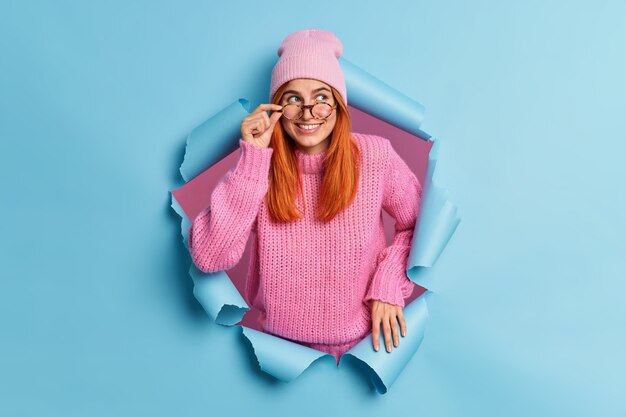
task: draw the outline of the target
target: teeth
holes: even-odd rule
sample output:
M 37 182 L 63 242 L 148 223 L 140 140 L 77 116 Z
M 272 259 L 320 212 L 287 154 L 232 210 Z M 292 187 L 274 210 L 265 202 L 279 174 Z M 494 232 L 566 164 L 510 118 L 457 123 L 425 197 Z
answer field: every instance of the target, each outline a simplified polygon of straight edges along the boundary
M 315 128 L 321 125 L 319 124 L 315 124 L 313 125 L 297 125 L 300 127 L 306 130 L 310 130 Z

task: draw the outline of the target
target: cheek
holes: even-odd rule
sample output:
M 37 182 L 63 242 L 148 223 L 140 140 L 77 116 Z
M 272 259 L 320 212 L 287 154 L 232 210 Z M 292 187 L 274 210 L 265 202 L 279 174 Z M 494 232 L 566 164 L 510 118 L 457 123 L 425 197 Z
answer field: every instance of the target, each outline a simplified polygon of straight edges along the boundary
M 284 120 L 286 121 L 281 121 L 281 123 L 285 131 L 291 134 L 290 136 L 292 136 L 295 131 L 295 129 L 292 123 L 288 121 Z
M 331 131 L 333 130 L 335 126 L 336 118 L 332 118 L 334 119 L 327 124 L 327 128 L 330 132 Z

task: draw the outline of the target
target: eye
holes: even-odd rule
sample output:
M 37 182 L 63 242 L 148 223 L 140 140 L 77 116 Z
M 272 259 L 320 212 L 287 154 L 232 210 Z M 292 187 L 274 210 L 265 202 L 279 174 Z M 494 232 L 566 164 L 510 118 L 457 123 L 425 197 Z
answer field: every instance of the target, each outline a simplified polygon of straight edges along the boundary
M 318 94 L 317 99 L 315 100 L 320 101 L 326 101 L 328 98 L 329 97 L 324 94 L 320 94 L 322 93 Z M 321 100 L 320 98 L 321 96 Z
M 292 101 L 292 99 L 300 100 L 299 97 L 295 96 L 291 96 L 287 99 L 287 103 L 293 103 L 297 101 Z

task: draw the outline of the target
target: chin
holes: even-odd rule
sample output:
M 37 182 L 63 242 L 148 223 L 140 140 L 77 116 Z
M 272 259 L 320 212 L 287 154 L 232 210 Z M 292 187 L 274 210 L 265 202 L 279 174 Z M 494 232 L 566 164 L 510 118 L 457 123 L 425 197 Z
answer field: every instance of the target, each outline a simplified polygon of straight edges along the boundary
M 328 135 L 324 136 L 317 136 L 313 137 L 307 136 L 303 136 L 296 134 L 294 141 L 299 144 L 306 146 L 316 146 L 323 142 Z
M 292 125 L 287 128 L 287 126 L 284 126 L 286 133 L 292 138 L 296 145 L 302 148 L 314 148 L 318 146 L 331 137 L 332 129 L 327 132 L 328 124 L 322 125 L 323 129 L 319 131 L 309 135 L 300 133 L 298 128 Z

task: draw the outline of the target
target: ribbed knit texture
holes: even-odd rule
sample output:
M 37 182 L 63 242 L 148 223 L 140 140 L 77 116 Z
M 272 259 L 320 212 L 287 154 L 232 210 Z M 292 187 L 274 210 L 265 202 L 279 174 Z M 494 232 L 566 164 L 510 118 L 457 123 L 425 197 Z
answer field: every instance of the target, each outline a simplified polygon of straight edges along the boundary
M 414 285 L 406 276 L 406 267 L 413 233 L 421 200 L 422 187 L 415 175 L 386 139 L 378 136 L 352 133 L 362 152 L 363 165 L 356 198 L 352 204 L 328 223 L 316 220 L 314 216 L 324 171 L 323 159 L 327 152 L 311 155 L 295 150 L 301 172 L 307 210 L 304 218 L 288 223 L 274 222 L 270 217 L 265 201 L 268 185 L 268 176 L 273 149 L 257 147 L 240 139 L 240 159 L 216 186 L 211 196 L 211 205 L 197 216 L 189 230 L 189 248 L 193 261 L 202 271 L 211 272 L 231 269 L 240 260 L 250 234 L 253 233 L 253 243 L 246 285 L 245 297 L 248 303 L 261 310 L 263 329 L 269 333 L 311 346 L 339 357 L 371 331 L 370 299 L 376 299 L 404 307 L 404 301 L 412 292 Z M 392 244 L 387 248 L 382 217 L 382 208 L 396 219 L 395 234 Z M 300 194 L 296 205 L 303 210 Z
M 323 81 L 336 89 L 342 97 L 347 106 L 347 93 L 344 75 L 338 60 L 343 52 L 343 46 L 340 40 L 331 32 L 320 29 L 309 29 L 291 33 L 284 39 L 277 52 L 279 59 L 273 68 L 270 86 L 269 100 L 271 101 L 274 94 L 283 84 L 294 79 L 307 78 Z

